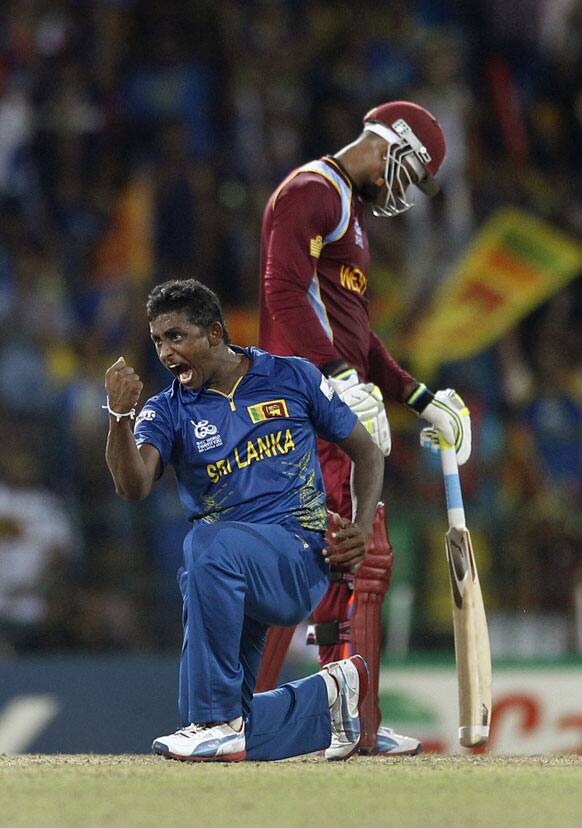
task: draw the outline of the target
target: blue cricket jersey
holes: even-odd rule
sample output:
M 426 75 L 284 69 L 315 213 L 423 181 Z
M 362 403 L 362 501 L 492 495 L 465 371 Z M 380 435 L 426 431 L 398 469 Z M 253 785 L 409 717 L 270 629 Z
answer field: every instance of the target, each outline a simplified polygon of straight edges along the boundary
M 205 388 L 189 390 L 176 381 L 162 392 L 148 400 L 137 418 L 134 435 L 138 446 L 146 442 L 156 447 L 164 465 L 171 464 L 176 473 L 180 498 L 189 519 L 210 522 L 225 520 L 281 524 L 288 528 L 325 532 L 327 527 L 326 497 L 316 448 L 317 434 L 330 441 L 341 441 L 351 434 L 358 417 L 338 397 L 327 380 L 313 364 L 299 357 L 278 357 L 256 348 L 229 347 L 249 357 L 252 366 L 228 395 Z

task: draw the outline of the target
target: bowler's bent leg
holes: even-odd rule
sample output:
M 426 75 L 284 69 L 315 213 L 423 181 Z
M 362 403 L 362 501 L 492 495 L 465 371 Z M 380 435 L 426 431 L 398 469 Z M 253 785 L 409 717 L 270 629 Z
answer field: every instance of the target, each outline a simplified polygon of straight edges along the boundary
M 253 639 L 259 638 L 261 648 L 263 635 L 260 625 L 278 624 L 292 625 L 306 617 L 321 598 L 327 583 L 327 571 L 318 551 L 282 527 L 226 522 L 218 525 L 198 525 L 185 542 L 185 566 L 180 578 L 185 607 L 184 646 L 181 665 L 180 706 L 182 720 L 195 723 L 232 720 L 248 713 L 247 707 L 254 682 L 254 675 L 245 675 L 245 666 L 241 661 L 241 653 L 245 651 L 244 637 L 250 632 Z M 259 627 L 245 627 L 245 619 L 253 619 Z M 254 663 L 251 673 L 256 674 Z

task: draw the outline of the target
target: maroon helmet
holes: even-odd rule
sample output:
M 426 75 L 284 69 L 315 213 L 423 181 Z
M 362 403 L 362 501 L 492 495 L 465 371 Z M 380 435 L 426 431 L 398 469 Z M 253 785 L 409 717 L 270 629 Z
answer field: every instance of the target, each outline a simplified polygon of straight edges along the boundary
M 407 201 L 406 192 L 409 185 L 413 184 L 421 189 L 426 195 L 433 196 L 439 192 L 439 187 L 434 177 L 441 165 L 445 155 L 445 141 L 443 132 L 438 122 L 430 112 L 416 104 L 404 101 L 395 101 L 379 105 L 370 110 L 364 117 L 364 131 L 374 133 L 387 141 L 389 148 L 386 159 L 385 176 L 387 195 L 383 208 L 376 206 L 374 210 L 375 214 L 392 216 L 411 208 L 413 202 Z M 409 167 L 414 171 L 414 178 L 410 175 Z

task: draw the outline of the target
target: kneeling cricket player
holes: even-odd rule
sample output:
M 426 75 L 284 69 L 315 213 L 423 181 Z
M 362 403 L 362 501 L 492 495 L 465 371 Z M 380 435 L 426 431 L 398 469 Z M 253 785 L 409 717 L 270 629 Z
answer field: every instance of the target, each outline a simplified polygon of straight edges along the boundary
M 231 345 L 218 298 L 213 291 L 194 279 L 161 283 L 149 295 L 146 308 L 151 337 L 161 363 L 175 376 L 171 385 L 145 403 L 133 426 L 136 405 L 143 387 L 137 372 L 121 356 L 105 373 L 109 427 L 106 458 L 118 495 L 128 500 L 144 500 L 169 463 L 175 469 L 180 499 L 192 526 L 185 539 L 183 565 L 177 574 L 183 599 L 183 642 L 179 679 L 180 729 L 153 741 L 153 752 L 169 758 L 188 761 L 274 760 L 322 750 L 327 759 L 346 759 L 357 750 L 360 737 L 359 712 L 368 687 L 367 665 L 359 654 L 327 665 L 320 673 L 264 693 L 253 694 L 268 626 L 291 626 L 308 617 L 327 590 L 330 563 L 353 571 L 363 560 L 382 485 L 384 458 L 353 411 L 341 401 L 326 378 L 308 361 L 295 357 L 279 357 L 260 350 Z M 317 435 L 337 443 L 353 461 L 354 520 L 339 519 L 329 544 L 326 539 L 328 514 L 316 447 Z

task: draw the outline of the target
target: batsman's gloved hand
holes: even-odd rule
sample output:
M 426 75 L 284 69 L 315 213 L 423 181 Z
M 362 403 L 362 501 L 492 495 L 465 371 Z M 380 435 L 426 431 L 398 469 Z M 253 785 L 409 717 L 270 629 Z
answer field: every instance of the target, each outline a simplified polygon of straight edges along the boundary
M 424 385 L 420 385 L 407 400 L 407 404 L 415 410 L 417 414 L 430 423 L 432 428 L 422 430 L 421 437 L 421 445 L 428 445 L 432 442 L 436 447 L 439 443 L 439 434 L 447 444 L 455 447 L 458 466 L 462 465 L 469 459 L 471 452 L 471 424 L 469 410 L 460 396 L 452 389 L 439 390 L 433 396 Z
M 350 368 L 328 378 L 331 385 L 342 401 L 348 405 L 364 426 L 385 457 L 389 455 L 391 448 L 391 438 L 390 429 L 380 389 L 372 383 L 362 383 L 354 369 Z

